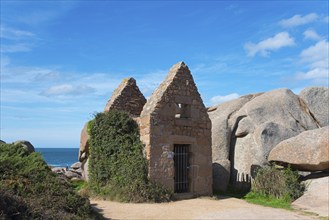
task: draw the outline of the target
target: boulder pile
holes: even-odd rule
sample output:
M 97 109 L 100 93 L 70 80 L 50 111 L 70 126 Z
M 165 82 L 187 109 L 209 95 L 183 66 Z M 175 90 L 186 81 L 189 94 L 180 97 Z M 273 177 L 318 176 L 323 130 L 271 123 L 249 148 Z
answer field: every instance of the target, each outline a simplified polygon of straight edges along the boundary
M 208 109 L 208 113 L 212 122 L 212 142 L 214 190 L 225 191 L 229 183 L 236 188 L 248 190 L 250 187 L 251 180 L 254 176 L 257 168 L 266 164 L 270 161 L 279 161 L 285 165 L 289 164 L 302 170 L 317 171 L 328 170 L 328 150 L 329 146 L 326 129 L 322 129 L 318 132 L 315 130 L 329 125 L 329 95 L 327 87 L 314 87 L 304 89 L 299 96 L 295 94 L 289 89 L 279 89 L 264 93 L 253 94 L 245 96 L 239 98 Z M 306 132 L 305 137 L 301 136 L 298 143 L 304 142 L 302 138 L 317 139 L 307 145 L 313 147 L 301 146 L 297 146 L 286 149 L 287 143 L 293 143 L 289 139 L 309 130 L 314 130 L 315 134 Z M 284 160 L 289 152 L 296 150 L 300 151 L 303 147 L 306 150 L 303 152 L 309 156 L 305 157 L 301 154 L 299 158 L 310 158 L 299 162 L 295 161 Z M 276 148 L 273 152 L 269 158 L 270 152 Z M 318 146 L 312 145 L 316 142 Z M 282 157 L 275 156 L 280 154 Z

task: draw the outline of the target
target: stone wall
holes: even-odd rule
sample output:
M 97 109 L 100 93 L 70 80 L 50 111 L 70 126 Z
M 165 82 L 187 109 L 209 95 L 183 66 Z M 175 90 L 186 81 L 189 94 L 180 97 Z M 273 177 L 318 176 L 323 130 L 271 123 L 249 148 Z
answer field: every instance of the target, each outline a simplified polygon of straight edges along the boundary
M 164 185 L 174 191 L 175 178 L 174 155 L 173 156 L 174 145 L 181 144 L 185 144 L 189 145 L 189 167 L 188 171 L 189 185 L 189 192 L 194 195 L 212 195 L 212 165 L 211 142 L 211 122 L 188 67 L 182 61 L 171 68 L 166 78 L 152 95 L 145 105 L 139 119 L 141 139 L 145 146 L 145 152 L 149 162 L 149 175 L 150 179 Z
M 107 111 L 114 109 L 124 111 L 128 113 L 132 116 L 134 117 L 139 116 L 142 110 L 144 105 L 146 102 L 146 100 L 144 96 L 140 91 L 137 85 L 136 86 L 136 81 L 134 78 L 130 77 L 131 78 L 124 79 L 118 87 L 113 93 L 111 97 L 108 101 L 104 109 L 104 112 Z

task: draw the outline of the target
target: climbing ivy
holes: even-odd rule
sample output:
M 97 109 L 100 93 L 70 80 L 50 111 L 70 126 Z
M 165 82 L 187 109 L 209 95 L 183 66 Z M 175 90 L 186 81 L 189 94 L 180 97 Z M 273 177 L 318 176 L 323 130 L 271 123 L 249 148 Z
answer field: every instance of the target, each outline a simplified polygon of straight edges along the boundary
M 139 129 L 137 123 L 125 112 L 114 110 L 108 112 L 96 114 L 94 119 L 88 123 L 88 132 L 90 136 L 89 145 L 90 143 L 90 160 L 89 164 L 90 178 L 89 185 L 93 192 L 99 195 L 103 195 L 119 201 L 134 202 L 153 201 L 157 202 L 165 200 L 169 200 L 171 196 L 171 192 L 148 180 L 148 162 L 142 153 L 144 147 L 139 138 Z

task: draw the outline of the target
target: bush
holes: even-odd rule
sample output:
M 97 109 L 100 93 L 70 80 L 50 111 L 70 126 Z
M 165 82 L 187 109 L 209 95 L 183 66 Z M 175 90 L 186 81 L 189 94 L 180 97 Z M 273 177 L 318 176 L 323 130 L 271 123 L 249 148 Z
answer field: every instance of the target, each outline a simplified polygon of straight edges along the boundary
M 9 144 L 0 144 L 0 215 L 6 219 L 95 219 L 99 217 L 93 212 L 88 199 L 80 196 L 75 193 L 72 186 L 68 183 L 62 181 L 57 175 L 53 173 L 44 161 L 39 153 L 34 152 L 30 153 L 21 146 Z
M 144 147 L 139 138 L 139 131 L 137 123 L 126 113 L 120 111 L 112 110 L 105 113 L 98 113 L 93 120 L 88 123 L 88 132 L 90 136 L 90 160 L 89 164 L 90 178 L 89 185 L 92 191 L 99 195 L 103 195 L 119 201 L 134 202 L 153 201 L 157 202 L 169 199 L 171 192 L 156 184 L 148 181 L 148 163 L 143 154 Z
M 305 190 L 305 184 L 298 180 L 299 176 L 297 171 L 293 171 L 288 167 L 287 169 L 281 170 L 276 169 L 275 166 L 265 166 L 267 167 L 260 168 L 257 172 L 257 174 L 252 184 L 252 192 L 258 194 L 265 196 L 272 197 L 279 199 L 284 199 L 288 201 L 292 201 L 296 199 L 302 195 Z

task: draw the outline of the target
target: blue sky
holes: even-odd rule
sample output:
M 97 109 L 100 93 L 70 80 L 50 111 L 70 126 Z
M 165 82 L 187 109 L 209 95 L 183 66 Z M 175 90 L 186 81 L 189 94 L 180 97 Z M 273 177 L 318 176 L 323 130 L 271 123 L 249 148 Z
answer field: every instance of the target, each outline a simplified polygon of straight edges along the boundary
M 93 113 L 102 111 L 113 91 L 124 77 L 133 76 L 146 98 L 160 84 L 173 64 L 183 61 L 189 66 L 206 106 L 214 105 L 246 94 L 267 91 L 279 88 L 290 88 L 297 94 L 303 88 L 310 86 L 328 86 L 328 1 L 153 1 L 5 1 L 1 2 L 1 139 L 7 142 L 23 139 L 29 140 L 37 147 L 79 147 L 80 132 L 85 122 L 92 118 Z

